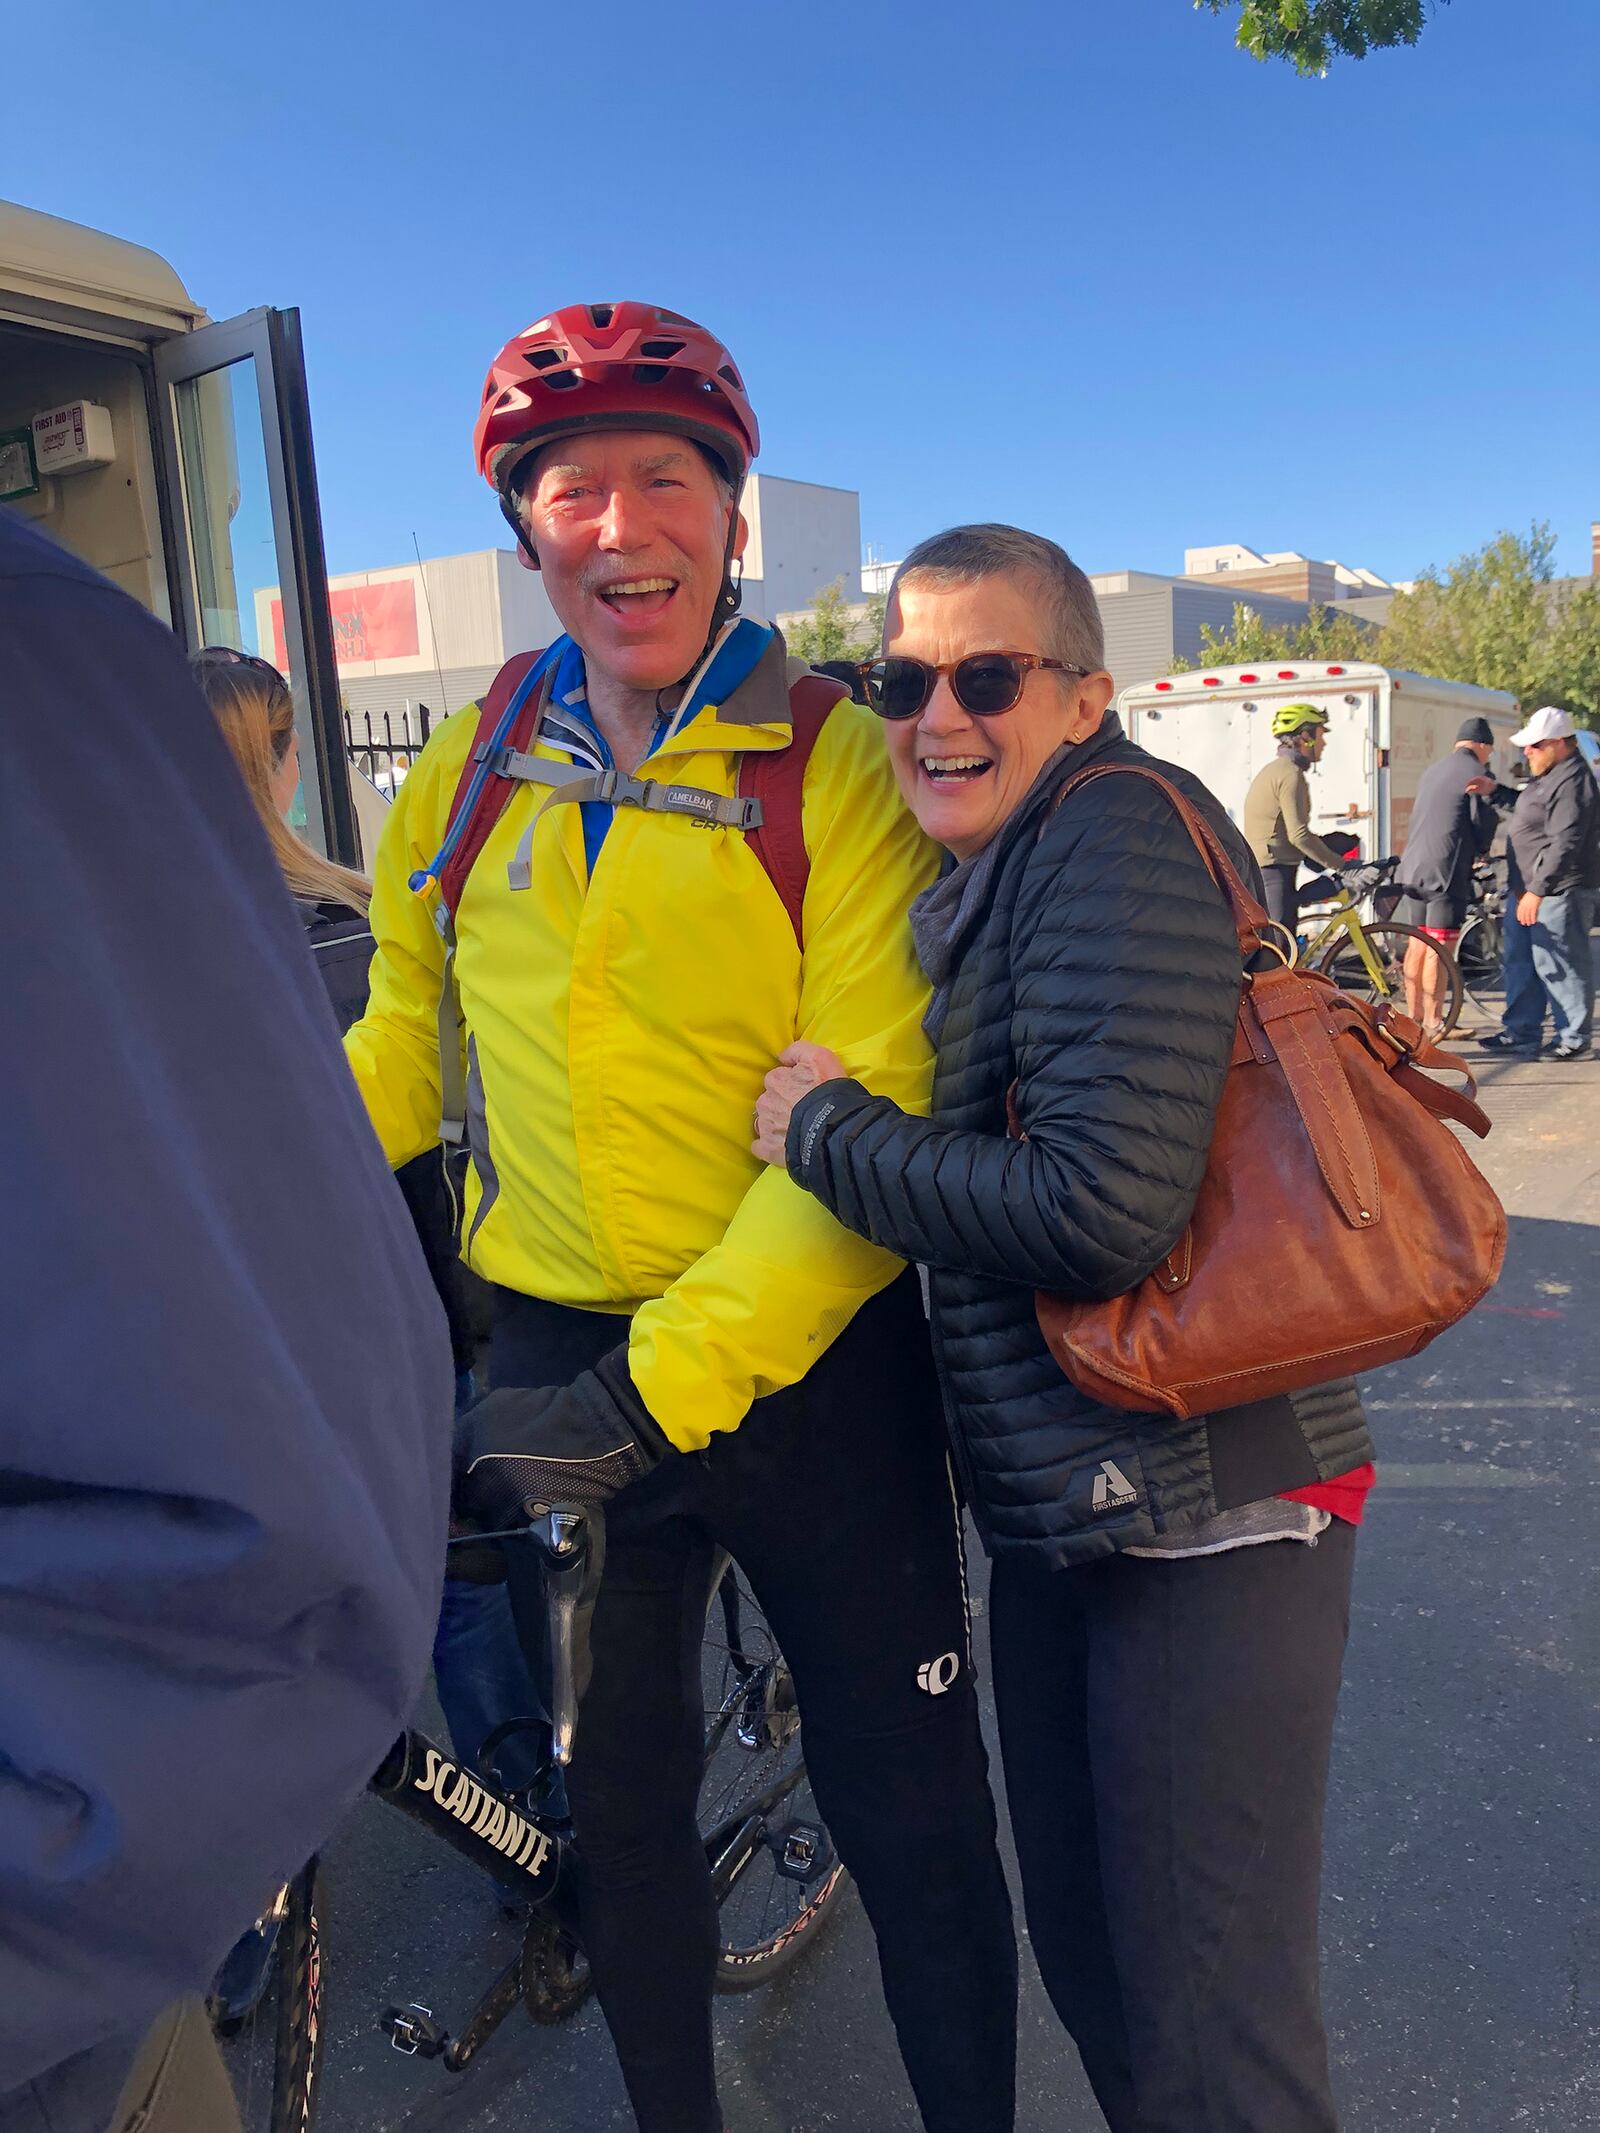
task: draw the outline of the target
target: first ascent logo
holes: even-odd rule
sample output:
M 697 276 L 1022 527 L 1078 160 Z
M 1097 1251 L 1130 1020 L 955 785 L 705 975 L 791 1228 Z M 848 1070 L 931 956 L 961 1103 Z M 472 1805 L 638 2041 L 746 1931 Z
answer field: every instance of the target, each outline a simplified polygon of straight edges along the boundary
M 1137 1492 L 1114 1461 L 1103 1461 L 1094 1477 L 1092 1500 L 1092 1512 L 1097 1514 L 1130 1506 L 1137 1501 Z
M 917 1672 L 918 1687 L 930 1695 L 937 1696 L 948 1692 L 961 1674 L 961 1661 L 958 1653 L 952 1651 L 920 1666 Z
M 541 1875 L 552 1846 L 547 1834 L 430 1746 L 426 1750 L 425 1771 L 413 1781 L 415 1789 L 431 1796 L 438 1805 L 533 1878 Z

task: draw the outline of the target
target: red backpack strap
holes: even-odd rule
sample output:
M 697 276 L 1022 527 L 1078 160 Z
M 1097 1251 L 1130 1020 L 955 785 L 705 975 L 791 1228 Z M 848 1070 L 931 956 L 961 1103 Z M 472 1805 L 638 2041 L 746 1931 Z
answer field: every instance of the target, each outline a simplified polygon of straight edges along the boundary
M 790 686 L 792 738 L 782 750 L 748 751 L 741 755 L 736 790 L 739 797 L 759 799 L 762 807 L 762 825 L 747 833 L 747 842 L 775 888 L 791 922 L 797 942 L 803 947 L 803 907 L 811 865 L 803 834 L 802 797 L 806 769 L 825 722 L 836 704 L 850 693 L 838 681 L 820 674 L 807 672 Z
M 453 918 L 469 873 L 516 787 L 515 781 L 494 774 L 485 782 L 472 815 L 439 876 L 442 901 Z M 501 667 L 480 705 L 480 717 L 473 745 L 464 763 L 441 840 L 442 844 L 454 828 L 477 766 L 477 750 L 488 742 L 514 691 L 542 655 L 541 650 L 516 654 Z M 543 687 L 534 690 L 521 710 L 506 742 L 510 748 L 525 749 L 533 736 L 545 693 Z

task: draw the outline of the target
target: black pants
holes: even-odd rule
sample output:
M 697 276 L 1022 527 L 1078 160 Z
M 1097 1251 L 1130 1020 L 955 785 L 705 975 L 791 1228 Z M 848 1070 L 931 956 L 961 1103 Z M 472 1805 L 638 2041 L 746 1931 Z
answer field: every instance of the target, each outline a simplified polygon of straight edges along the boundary
M 1336 2126 L 1319 1998 L 1318 1917 L 1322 1823 L 1331 1736 L 1348 1622 L 1355 1530 L 1335 1520 L 1313 1547 L 1285 1540 L 1172 1563 L 1121 1557 L 1050 1575 L 997 1562 L 991 1587 L 992 1657 L 1006 1783 L 1030 1934 L 1051 2001 L 1072 2036 L 1112 2133 L 1330 2133 Z
M 1297 928 L 1299 899 L 1297 887 L 1299 869 L 1298 862 L 1295 866 L 1267 865 L 1261 869 L 1267 910 L 1270 917 L 1287 928 L 1292 935 Z
M 972 1679 L 960 1534 L 916 1278 L 904 1276 L 863 1310 L 799 1385 L 757 1403 L 741 1429 L 700 1454 L 671 1458 L 608 1509 L 606 1572 L 593 1623 L 594 1674 L 582 1708 L 569 1792 L 584 1871 L 581 1926 L 597 1986 L 642 2133 L 721 2133 L 712 2059 L 711 1986 L 718 1930 L 695 1813 L 702 1750 L 700 1652 L 711 1559 L 719 1546 L 735 1557 L 766 1612 L 794 1673 L 811 1785 L 838 1852 L 855 1879 L 877 1939 L 885 1995 L 925 2125 L 942 2133 L 1004 2133 L 1013 2122 L 1016 1955 Z M 626 1322 L 501 1292 L 489 1363 L 492 1385 L 565 1383 L 625 1335 Z M 922 1684 L 949 1679 L 934 1663 L 952 1653 L 962 1661 L 955 1683 L 936 1694 Z

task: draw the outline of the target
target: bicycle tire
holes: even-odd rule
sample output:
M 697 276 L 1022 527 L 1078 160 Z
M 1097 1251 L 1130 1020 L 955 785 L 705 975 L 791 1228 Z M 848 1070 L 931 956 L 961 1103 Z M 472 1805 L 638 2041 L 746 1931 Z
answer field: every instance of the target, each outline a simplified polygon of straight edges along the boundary
M 1363 924 L 1362 931 L 1381 968 L 1383 982 L 1377 985 L 1350 936 L 1341 933 L 1320 958 L 1315 968 L 1353 996 L 1371 1002 L 1392 1001 L 1404 1010 L 1406 996 L 1402 969 L 1408 948 L 1417 942 L 1435 959 L 1445 978 L 1441 993 L 1443 1012 L 1436 1036 L 1448 1035 L 1460 1017 L 1464 991 L 1461 969 L 1450 949 L 1417 927 L 1395 921 Z
M 1503 927 L 1498 915 L 1486 910 L 1479 910 L 1469 915 L 1456 944 L 1455 955 L 1466 991 L 1477 1006 L 1487 1012 L 1496 1009 L 1499 1004 L 1487 996 L 1500 992 L 1503 981 Z
M 713 1983 L 722 1995 L 748 1991 L 784 1974 L 802 1957 L 846 1896 L 850 1877 L 834 1852 L 810 1790 L 801 1749 L 801 1721 L 788 1668 L 764 1614 L 737 1568 L 729 1563 L 712 1592 L 702 1653 L 706 1740 L 698 1818 L 719 1889 L 719 1942 Z
M 217 2032 L 246 2133 L 314 2133 L 324 2042 L 322 2019 L 322 1941 L 323 1883 L 318 1861 L 313 1859 L 281 1893 L 270 1965 L 260 1996 L 243 2016 L 216 2021 Z

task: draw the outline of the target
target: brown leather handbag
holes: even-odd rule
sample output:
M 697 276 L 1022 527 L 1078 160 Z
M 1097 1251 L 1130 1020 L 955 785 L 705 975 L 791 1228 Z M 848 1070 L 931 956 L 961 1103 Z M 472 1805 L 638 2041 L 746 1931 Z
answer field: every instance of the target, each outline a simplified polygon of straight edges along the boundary
M 1507 1234 L 1503 1208 L 1445 1119 L 1484 1137 L 1490 1129 L 1465 1063 L 1436 1049 L 1410 1017 L 1351 998 L 1325 977 L 1285 965 L 1249 972 L 1272 922 L 1244 885 L 1212 827 L 1168 780 L 1143 768 L 1105 764 L 1069 780 L 1056 800 L 1098 777 L 1138 775 L 1158 785 L 1172 803 L 1230 904 L 1245 968 L 1235 1040 L 1206 1171 L 1188 1228 L 1162 1266 L 1126 1294 L 1100 1303 L 1037 1292 L 1037 1318 L 1055 1358 L 1073 1383 L 1107 1405 L 1187 1419 L 1353 1375 L 1417 1353 L 1474 1306 L 1499 1277 Z M 1466 1093 L 1428 1078 L 1424 1066 L 1460 1072 Z

